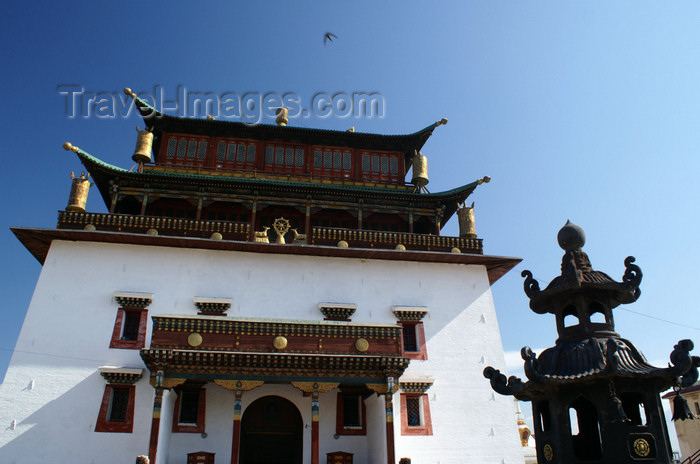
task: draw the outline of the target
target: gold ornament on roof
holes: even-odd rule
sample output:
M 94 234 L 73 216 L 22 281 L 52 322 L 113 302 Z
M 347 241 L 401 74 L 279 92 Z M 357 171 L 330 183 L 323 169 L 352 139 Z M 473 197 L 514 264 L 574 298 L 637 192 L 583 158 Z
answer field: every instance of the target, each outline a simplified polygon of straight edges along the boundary
M 413 173 L 411 182 L 416 186 L 416 191 L 427 191 L 426 185 L 429 183 L 428 174 L 428 162 L 427 157 L 423 155 L 418 151 L 416 150 L 412 159 L 412 165 Z
M 275 219 L 273 224 L 273 228 L 277 234 L 276 243 L 281 244 L 285 244 L 284 235 L 288 232 L 290 228 L 290 224 L 288 220 L 283 217 Z
M 474 206 L 474 201 L 471 206 L 467 206 L 463 203 L 457 211 L 460 233 L 460 237 L 473 238 L 477 237 L 475 229 Z
M 71 172 L 72 183 L 69 198 L 68 204 L 66 207 L 66 211 L 85 212 L 85 208 L 90 186 L 92 185 L 89 181 L 89 172 L 86 177 L 85 172 L 82 172 L 80 177 L 76 179 L 74 172 Z
M 264 226 L 262 231 L 255 231 L 254 234 L 254 242 L 265 243 L 269 243 L 269 239 L 267 233 L 270 228 L 271 227 L 265 226 Z
M 135 149 L 132 160 L 140 164 L 151 162 L 151 156 L 153 139 L 154 137 L 152 132 L 148 129 L 141 131 L 137 126 L 136 128 L 138 135 Z
M 288 112 L 287 108 L 281 107 L 276 110 L 276 116 L 277 114 L 276 123 L 279 126 L 286 126 L 288 122 Z

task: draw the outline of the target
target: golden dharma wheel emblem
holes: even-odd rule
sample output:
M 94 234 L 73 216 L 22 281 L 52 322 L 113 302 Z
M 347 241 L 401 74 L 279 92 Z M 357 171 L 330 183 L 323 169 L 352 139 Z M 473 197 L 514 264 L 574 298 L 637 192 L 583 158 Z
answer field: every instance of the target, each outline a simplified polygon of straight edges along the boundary
M 360 352 L 365 352 L 367 351 L 369 347 L 369 343 L 366 339 L 362 338 L 360 338 L 356 340 L 355 345 L 356 350 Z
M 651 448 L 649 443 L 646 439 L 642 438 L 637 438 L 633 443 L 633 449 L 635 453 L 638 457 L 647 457 L 650 453 L 650 448 Z
M 552 447 L 550 444 L 546 444 L 543 448 L 543 453 L 546 461 L 549 462 L 553 461 L 554 457 L 554 452 Z
M 203 340 L 203 338 L 201 334 L 197 333 L 192 333 L 188 336 L 187 340 L 189 345 L 193 347 L 196 347 L 202 344 Z
M 288 343 L 288 340 L 283 336 L 278 336 L 273 339 L 273 345 L 276 349 L 281 350 L 286 348 Z

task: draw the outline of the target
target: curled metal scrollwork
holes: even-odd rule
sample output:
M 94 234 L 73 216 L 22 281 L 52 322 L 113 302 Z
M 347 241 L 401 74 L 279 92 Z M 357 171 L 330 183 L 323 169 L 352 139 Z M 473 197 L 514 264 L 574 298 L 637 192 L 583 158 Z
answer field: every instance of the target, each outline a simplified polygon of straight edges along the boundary
M 526 346 L 521 349 L 521 358 L 525 361 L 524 366 L 524 370 L 527 377 L 531 380 L 538 380 L 541 376 L 538 371 L 538 362 L 536 354 L 532 350 L 529 346 Z
M 513 395 L 523 389 L 524 384 L 517 376 L 511 376 L 508 378 L 497 369 L 489 366 L 484 369 L 483 374 L 485 378 L 489 379 L 493 390 L 502 395 Z
M 643 275 L 640 267 L 634 264 L 635 260 L 634 256 L 628 256 L 624 261 L 625 266 L 626 270 L 623 276 L 623 282 L 635 288 L 634 291 L 634 299 L 637 300 L 641 293 L 639 286 L 642 280 Z
M 690 339 L 685 339 L 679 341 L 674 347 L 674 349 L 670 355 L 671 366 L 666 370 L 681 377 L 680 381 L 681 387 L 686 387 L 695 383 L 698 378 L 698 367 L 700 367 L 700 358 L 696 356 L 691 356 L 690 353 L 694 348 L 694 344 Z
M 532 272 L 528 270 L 524 270 L 521 274 L 522 277 L 526 277 L 526 280 L 524 282 L 524 290 L 527 296 L 531 298 L 539 293 L 540 291 L 539 283 L 533 278 Z

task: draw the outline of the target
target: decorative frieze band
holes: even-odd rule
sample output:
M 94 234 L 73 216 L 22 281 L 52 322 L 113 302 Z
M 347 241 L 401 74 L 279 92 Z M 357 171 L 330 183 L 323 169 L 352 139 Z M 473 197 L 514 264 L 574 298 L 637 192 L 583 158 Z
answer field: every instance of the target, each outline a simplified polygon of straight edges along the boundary
M 400 381 L 401 390 L 407 393 L 425 393 L 433 384 L 433 380 L 424 379 L 426 380 L 412 380 Z
M 318 306 L 319 309 L 326 318 L 332 320 L 349 320 L 352 315 L 353 315 L 357 308 L 357 304 L 337 303 L 319 303 Z
M 389 392 L 388 383 L 366 383 L 367 388 L 379 394 L 385 394 Z M 391 392 L 392 394 L 397 392 L 399 388 L 398 384 L 394 384 Z
M 196 297 L 192 300 L 202 315 L 225 315 L 226 311 L 231 307 L 232 299 L 228 298 L 210 298 Z
M 114 298 L 118 305 L 122 307 L 129 308 L 135 308 L 144 309 L 152 303 L 152 299 L 153 295 L 145 293 L 121 292 L 114 292 Z
M 291 385 L 306 393 L 321 392 L 326 392 L 332 390 L 336 388 L 340 385 L 339 383 L 317 382 L 302 382 L 292 381 Z
M 428 308 L 420 306 L 392 306 L 392 311 L 396 317 L 400 321 L 419 321 L 423 319 L 428 312 Z
M 109 384 L 124 385 L 131 385 L 138 381 L 142 377 L 143 369 L 120 368 L 104 366 L 99 368 L 100 373 Z
M 264 381 L 238 380 L 225 380 L 215 379 L 214 383 L 228 390 L 235 391 L 239 390 L 242 391 L 248 391 L 263 385 Z

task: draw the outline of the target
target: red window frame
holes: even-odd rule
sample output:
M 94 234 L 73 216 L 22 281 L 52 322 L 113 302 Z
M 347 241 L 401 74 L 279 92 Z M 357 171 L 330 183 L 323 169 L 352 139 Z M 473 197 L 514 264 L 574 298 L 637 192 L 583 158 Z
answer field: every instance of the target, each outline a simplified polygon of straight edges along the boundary
M 402 355 L 407 358 L 414 360 L 428 360 L 426 341 L 423 322 L 419 321 L 398 321 L 398 324 L 402 326 L 403 330 L 410 330 L 412 327 L 415 331 L 415 336 L 417 347 L 417 351 L 407 351 L 404 345 L 404 334 L 402 330 L 401 343 Z
M 216 138 L 213 142 L 212 147 L 211 166 L 217 169 L 234 170 L 255 170 L 258 165 L 258 161 L 261 157 L 260 148 L 260 143 L 254 140 L 246 139 Z M 245 146 L 245 153 L 241 156 L 240 151 L 241 146 Z M 223 151 L 220 150 L 220 144 L 223 144 Z M 251 157 L 251 147 L 253 147 L 253 153 Z
M 307 146 L 302 144 L 295 144 L 272 142 L 267 142 L 263 144 L 262 160 L 263 170 L 266 172 L 282 172 L 302 174 L 306 172 L 306 160 Z M 272 151 L 268 156 L 269 150 Z
M 393 183 L 397 183 L 403 180 L 405 176 L 403 165 L 405 163 L 403 154 L 396 152 L 358 151 L 359 165 L 362 180 L 367 181 L 387 181 Z M 392 166 L 396 166 L 395 172 L 392 173 Z
M 176 389 L 177 397 L 174 405 L 172 431 L 174 433 L 205 433 L 206 405 L 206 388 L 182 388 L 180 389 Z M 197 424 L 179 423 L 181 401 L 183 392 L 198 392 L 198 399 Z
M 138 308 L 120 307 L 117 312 L 115 323 L 109 347 L 116 349 L 140 349 L 144 347 L 145 343 L 147 327 L 147 316 L 148 312 L 147 308 Z M 124 326 L 126 317 L 126 313 L 138 313 L 140 318 L 138 329 L 138 334 L 136 340 L 123 340 Z
M 212 141 L 210 137 L 198 136 L 194 136 L 190 134 L 169 133 L 163 139 L 158 159 L 159 164 L 186 166 L 194 166 L 199 167 L 208 165 L 209 156 Z M 169 148 L 172 146 L 171 141 L 175 141 L 173 153 L 168 157 Z M 193 145 L 194 147 L 194 154 L 190 155 Z M 184 145 L 184 152 L 180 149 Z
M 322 177 L 342 179 L 354 180 L 354 168 L 356 161 L 356 150 L 346 147 L 316 146 L 312 146 L 310 150 L 309 164 L 311 172 L 318 177 Z M 320 157 L 317 157 L 317 152 L 320 152 Z
M 433 435 L 428 395 L 424 393 L 414 394 L 416 393 L 401 393 L 400 397 L 401 417 L 401 435 Z M 409 426 L 408 416 L 407 401 L 409 398 L 419 400 L 421 426 Z
M 124 433 L 133 433 L 134 416 L 135 394 L 135 385 L 119 385 L 107 384 L 104 391 L 98 417 L 95 428 L 95 432 Z M 110 417 L 113 393 L 116 390 L 128 390 L 128 395 L 126 417 L 124 421 L 109 421 Z
M 336 423 L 336 435 L 366 435 L 367 422 L 366 419 L 366 405 L 363 396 L 359 394 L 349 394 L 340 392 L 337 394 Z M 360 419 L 361 427 L 354 426 L 346 427 L 344 424 L 344 404 L 345 397 L 351 397 L 349 396 L 357 397 L 360 403 Z

